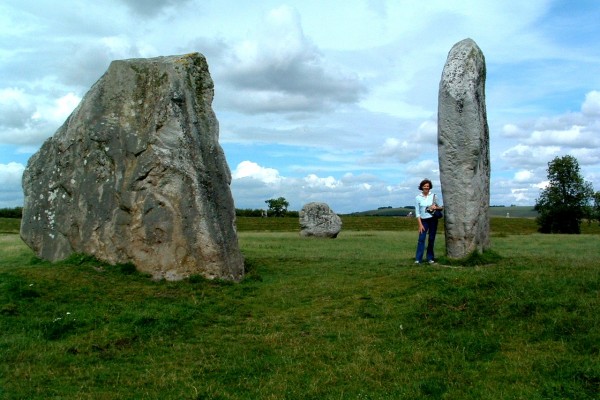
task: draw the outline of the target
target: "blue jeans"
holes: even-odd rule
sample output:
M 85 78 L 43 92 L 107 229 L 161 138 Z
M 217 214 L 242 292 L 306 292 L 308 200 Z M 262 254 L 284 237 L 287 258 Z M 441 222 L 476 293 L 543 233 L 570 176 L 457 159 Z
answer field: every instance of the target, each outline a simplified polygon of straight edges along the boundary
M 429 261 L 434 260 L 434 247 L 436 232 L 437 234 L 438 219 L 434 218 L 421 219 L 423 227 L 425 228 L 423 232 L 419 233 L 417 248 L 416 253 L 416 261 L 422 262 L 423 257 L 425 249 L 425 243 L 426 235 L 429 234 L 429 238 L 427 248 L 427 260 Z

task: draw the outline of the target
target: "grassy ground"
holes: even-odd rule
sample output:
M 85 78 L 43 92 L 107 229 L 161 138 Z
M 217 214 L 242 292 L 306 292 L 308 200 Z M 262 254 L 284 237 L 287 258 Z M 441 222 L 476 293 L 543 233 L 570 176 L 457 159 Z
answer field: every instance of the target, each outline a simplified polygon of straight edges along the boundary
M 0 399 L 480 399 L 597 399 L 600 387 L 600 327 L 599 306 L 600 276 L 597 261 L 600 246 L 597 234 L 568 235 L 543 235 L 532 233 L 531 220 L 493 222 L 493 248 L 502 258 L 492 265 L 470 268 L 434 266 L 420 267 L 412 264 L 416 239 L 414 220 L 395 224 L 396 231 L 380 230 L 389 222 L 365 217 L 363 221 L 344 220 L 345 229 L 335 241 L 301 237 L 295 232 L 271 227 L 272 232 L 240 229 L 239 240 L 247 261 L 248 275 L 242 283 L 208 282 L 198 277 L 182 282 L 154 282 L 124 266 L 108 266 L 79 256 L 55 265 L 37 260 L 14 233 L 0 234 Z M 443 240 L 438 241 L 436 251 L 443 255 Z

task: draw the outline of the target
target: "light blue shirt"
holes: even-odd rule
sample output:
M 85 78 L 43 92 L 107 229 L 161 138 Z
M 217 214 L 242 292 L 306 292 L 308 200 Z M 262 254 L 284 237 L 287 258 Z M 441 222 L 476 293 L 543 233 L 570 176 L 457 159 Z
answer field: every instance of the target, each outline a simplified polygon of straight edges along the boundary
M 426 212 L 426 208 L 430 207 L 433 203 L 434 196 L 435 194 L 430 192 L 426 198 L 422 193 L 416 196 L 415 201 L 415 217 L 418 218 L 425 219 L 432 218 L 432 215 L 430 213 Z

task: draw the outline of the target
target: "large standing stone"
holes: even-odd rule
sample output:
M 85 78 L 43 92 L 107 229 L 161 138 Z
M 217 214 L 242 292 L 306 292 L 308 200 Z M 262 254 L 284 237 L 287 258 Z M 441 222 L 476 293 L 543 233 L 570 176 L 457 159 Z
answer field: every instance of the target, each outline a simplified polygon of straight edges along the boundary
M 487 121 L 485 99 L 485 87 L 486 71 L 484 55 L 475 42 L 470 39 L 466 39 L 452 46 L 443 70 L 439 90 L 438 117 L 438 151 L 440 174 L 445 211 L 445 234 L 447 255 L 452 258 L 462 258 L 475 251 L 482 252 L 490 247 L 489 230 L 489 195 L 490 187 L 489 131 Z
M 177 280 L 196 274 L 209 278 L 239 280 L 243 274 L 243 258 L 238 246 L 235 222 L 235 210 L 229 186 L 231 177 L 222 149 L 218 142 L 218 122 L 211 107 L 214 91 L 206 60 L 200 53 L 189 55 L 114 61 L 62 126 L 29 161 L 23 177 L 25 200 L 20 237 L 42 258 L 54 261 L 63 259 L 76 252 L 88 254 L 110 263 L 132 262 L 138 269 L 158 279 Z
M 301 229 L 300 234 L 303 236 L 309 236 L 329 238 L 336 238 L 341 230 L 342 224 L 341 218 L 331 210 L 331 208 L 326 203 L 316 202 L 312 202 L 303 206 L 299 214 L 300 226 Z

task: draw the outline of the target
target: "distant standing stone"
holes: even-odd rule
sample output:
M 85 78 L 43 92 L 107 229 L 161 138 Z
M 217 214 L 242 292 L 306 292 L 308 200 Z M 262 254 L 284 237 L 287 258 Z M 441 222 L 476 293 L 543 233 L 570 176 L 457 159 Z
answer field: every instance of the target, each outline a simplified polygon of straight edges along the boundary
M 29 161 L 23 177 L 25 201 L 20 235 L 39 257 L 53 261 L 64 259 L 73 253 L 85 253 L 112 264 L 132 262 L 138 270 L 151 274 L 156 279 L 178 280 L 197 274 L 210 279 L 217 278 L 237 281 L 243 276 L 244 262 L 238 244 L 235 223 L 235 210 L 230 189 L 230 171 L 218 141 L 218 122 L 211 106 L 215 89 L 205 59 L 199 52 L 188 55 L 113 61 L 107 71 L 93 86 L 66 121 Z
M 341 230 L 342 224 L 341 218 L 331 210 L 331 208 L 326 203 L 318 202 L 312 202 L 303 206 L 299 214 L 300 225 L 301 231 L 301 235 L 306 237 L 310 236 L 328 238 L 336 238 Z
M 438 118 L 438 151 L 440 174 L 445 211 L 445 234 L 447 255 L 452 258 L 462 258 L 475 251 L 482 252 L 490 247 L 489 226 L 490 172 L 489 141 L 489 132 L 486 113 L 485 92 L 486 69 L 484 55 L 475 42 L 470 39 L 466 39 L 453 46 L 449 53 L 443 71 L 439 87 Z

